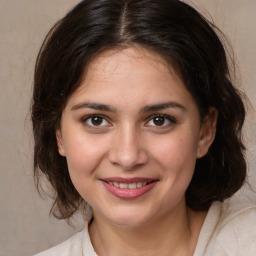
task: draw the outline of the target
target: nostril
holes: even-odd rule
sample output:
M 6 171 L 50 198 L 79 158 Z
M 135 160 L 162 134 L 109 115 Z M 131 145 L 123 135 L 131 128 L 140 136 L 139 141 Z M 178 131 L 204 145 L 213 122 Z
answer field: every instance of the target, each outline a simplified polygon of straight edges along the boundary
M 115 135 L 113 142 L 109 151 L 109 159 L 112 164 L 119 165 L 122 169 L 127 170 L 132 170 L 146 163 L 148 159 L 147 153 L 142 144 L 139 134 L 137 134 L 137 130 L 136 126 L 129 124 L 131 123 L 127 123 L 119 126 Z
M 122 169 L 127 170 L 133 170 L 133 169 L 143 165 L 148 161 L 148 157 L 146 153 L 141 150 L 127 151 L 117 151 L 112 150 L 109 155 L 109 159 L 112 164 L 119 165 Z

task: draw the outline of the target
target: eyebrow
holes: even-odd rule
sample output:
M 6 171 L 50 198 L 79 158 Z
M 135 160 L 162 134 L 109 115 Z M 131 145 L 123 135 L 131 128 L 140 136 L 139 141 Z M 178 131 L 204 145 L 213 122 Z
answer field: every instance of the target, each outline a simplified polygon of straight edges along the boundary
M 176 102 L 171 102 L 166 102 L 157 104 L 147 105 L 141 108 L 139 112 L 141 113 L 158 111 L 170 108 L 176 108 L 184 111 L 185 109 L 186 108 L 182 105 Z M 112 112 L 114 113 L 118 111 L 113 107 L 105 104 L 97 103 L 82 102 L 82 103 L 77 104 L 72 107 L 71 110 L 75 110 L 79 109 L 88 108 L 96 110 L 106 111 L 108 112 Z
M 144 106 L 140 111 L 141 112 L 152 112 L 166 109 L 171 108 L 176 108 L 184 111 L 185 109 L 186 108 L 182 105 L 176 102 L 172 102 L 172 101 L 170 102 L 166 102 L 157 104 L 149 105 Z
M 84 102 L 73 106 L 71 109 L 71 110 L 75 110 L 85 108 L 90 108 L 90 109 L 106 111 L 111 112 L 116 112 L 116 109 L 111 106 L 105 104 L 95 103 Z

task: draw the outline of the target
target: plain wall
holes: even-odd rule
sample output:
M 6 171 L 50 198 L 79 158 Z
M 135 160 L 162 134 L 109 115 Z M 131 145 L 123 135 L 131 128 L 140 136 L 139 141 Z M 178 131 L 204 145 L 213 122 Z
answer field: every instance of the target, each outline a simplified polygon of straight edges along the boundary
M 61 17 L 71 7 L 79 1 L 72 0 L 0 0 L 0 84 L 1 88 L 0 101 L 0 161 L 1 165 L 0 180 L 0 201 L 1 205 L 0 212 L 0 256 L 10 255 L 15 256 L 21 256 L 30 255 L 48 248 L 66 239 L 82 227 L 80 219 L 78 220 L 76 228 L 72 228 L 63 221 L 57 221 L 48 215 L 51 203 L 50 199 L 44 200 L 38 196 L 33 181 L 32 159 L 33 143 L 29 113 L 30 101 L 32 90 L 33 69 L 37 53 L 45 35 L 56 20 Z M 246 121 L 245 138 L 248 149 L 249 177 L 252 187 L 256 190 L 256 176 L 255 172 L 256 162 L 256 119 L 255 115 L 256 101 L 256 70 L 255 66 L 256 60 L 256 32 L 255 28 L 256 20 L 256 0 L 194 0 L 193 4 L 207 16 L 211 15 L 216 24 L 227 34 L 234 48 L 240 72 L 240 85 L 247 93 L 251 102 L 249 113 Z M 255 201 L 256 195 L 247 189 L 243 189 L 239 196 L 249 198 Z

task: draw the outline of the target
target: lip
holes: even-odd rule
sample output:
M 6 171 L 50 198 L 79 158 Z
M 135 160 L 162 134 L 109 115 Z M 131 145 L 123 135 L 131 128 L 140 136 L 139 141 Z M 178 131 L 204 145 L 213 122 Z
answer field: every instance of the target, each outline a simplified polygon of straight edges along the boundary
M 142 196 L 146 193 L 148 192 L 157 184 L 158 180 L 154 179 L 138 177 L 130 178 L 114 177 L 110 177 L 112 178 L 108 178 L 102 179 L 100 180 L 108 192 L 117 197 L 123 199 L 134 199 Z M 120 188 L 110 184 L 107 182 L 127 183 L 147 182 L 150 184 L 148 184 L 143 186 L 135 189 L 124 188 Z
M 142 182 L 149 182 L 156 181 L 156 179 L 140 177 L 127 178 L 119 177 L 108 177 L 110 178 L 105 178 L 101 179 L 102 181 L 111 182 L 125 183 Z

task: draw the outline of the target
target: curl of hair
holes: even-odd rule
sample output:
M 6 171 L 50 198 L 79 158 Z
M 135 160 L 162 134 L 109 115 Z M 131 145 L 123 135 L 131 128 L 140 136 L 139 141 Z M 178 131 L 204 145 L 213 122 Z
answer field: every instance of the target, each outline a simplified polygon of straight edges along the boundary
M 69 218 L 85 204 L 73 185 L 69 175 L 66 159 L 59 155 L 56 140 L 56 129 L 60 127 L 61 115 L 69 98 L 78 87 L 91 60 L 101 52 L 109 49 L 141 46 L 160 55 L 171 65 L 176 67 L 187 88 L 194 97 L 197 103 L 202 117 L 207 114 L 211 107 L 218 109 L 218 119 L 216 137 L 206 156 L 197 160 L 194 175 L 186 193 L 186 201 L 188 206 L 195 210 L 207 210 L 213 201 L 222 201 L 231 196 L 243 185 L 246 175 L 246 164 L 244 156 L 244 147 L 241 136 L 241 131 L 245 116 L 245 109 L 240 94 L 231 82 L 225 49 L 217 34 L 221 32 L 190 6 L 178 0 L 83 0 L 51 29 L 44 41 L 37 58 L 34 76 L 34 88 L 32 106 L 32 120 L 35 144 L 34 149 L 34 170 L 36 181 L 41 172 L 45 174 L 56 192 L 55 202 L 52 211 L 55 217 L 62 218 Z

